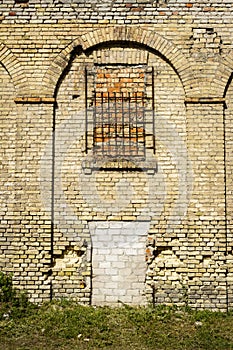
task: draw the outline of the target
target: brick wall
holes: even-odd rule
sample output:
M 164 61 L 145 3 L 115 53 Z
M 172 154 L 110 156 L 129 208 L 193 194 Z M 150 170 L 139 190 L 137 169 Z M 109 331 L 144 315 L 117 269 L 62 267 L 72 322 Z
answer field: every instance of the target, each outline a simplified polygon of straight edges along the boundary
M 233 307 L 232 206 L 232 134 L 231 129 L 232 101 L 232 47 L 232 2 L 215 0 L 209 6 L 203 1 L 188 2 L 175 0 L 115 1 L 19 1 L 9 0 L 0 5 L 0 99 L 1 133 L 0 164 L 1 174 L 0 219 L 0 266 L 4 272 L 13 272 L 15 285 L 27 290 L 32 301 L 39 303 L 50 298 L 73 298 L 83 303 L 117 303 L 118 299 L 128 303 L 173 303 L 180 305 L 187 303 L 192 307 L 225 310 Z M 95 92 L 99 97 L 96 106 L 103 122 L 111 109 L 100 100 L 103 95 L 112 97 L 116 123 L 95 123 Z M 146 224 L 139 247 L 131 254 L 126 242 L 132 243 L 132 237 L 142 231 L 134 228 Z M 108 248 L 114 242 L 116 250 L 104 254 L 98 234 L 99 227 L 103 230 Z M 127 270 L 133 280 L 122 289 L 118 284 L 108 290 L 108 283 L 113 283 L 114 277 L 122 282 Z M 125 94 L 131 94 L 131 110 L 121 107 Z M 101 272 L 101 261 L 105 262 L 109 269 Z M 103 155 L 104 141 L 108 147 L 107 158 Z M 118 152 L 122 145 L 132 152 Z M 110 273 L 116 259 L 117 273 Z M 118 229 L 116 241 L 112 236 L 116 225 Z M 136 275 L 133 268 L 138 263 L 140 274 Z M 135 93 L 141 94 L 145 100 L 135 98 Z M 96 146 L 102 151 L 97 157 Z M 122 243 L 125 248 L 120 255 Z M 145 116 L 144 124 L 139 124 Z

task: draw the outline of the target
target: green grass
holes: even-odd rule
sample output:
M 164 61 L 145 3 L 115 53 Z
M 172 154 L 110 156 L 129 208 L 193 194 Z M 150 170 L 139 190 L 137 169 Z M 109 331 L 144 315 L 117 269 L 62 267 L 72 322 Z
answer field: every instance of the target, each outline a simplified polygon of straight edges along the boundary
M 63 301 L 44 304 L 39 308 L 26 310 L 24 316 L 19 316 L 6 319 L 5 315 L 0 323 L 0 350 L 77 350 L 92 349 L 143 350 L 151 349 L 155 350 L 166 349 L 192 350 L 204 349 L 208 350 L 233 349 L 233 313 L 219 313 L 207 311 L 188 311 L 166 306 L 134 308 L 127 306 L 116 308 L 82 306 L 72 302 Z

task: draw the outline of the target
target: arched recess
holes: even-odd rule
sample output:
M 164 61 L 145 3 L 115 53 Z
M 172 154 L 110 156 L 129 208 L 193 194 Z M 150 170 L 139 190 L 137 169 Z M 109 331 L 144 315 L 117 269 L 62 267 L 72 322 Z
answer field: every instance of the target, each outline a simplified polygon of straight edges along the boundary
M 28 86 L 27 82 L 25 78 L 25 74 L 20 63 L 17 58 L 11 51 L 4 43 L 0 43 L 0 61 L 10 76 L 14 85 L 16 91 L 16 95 L 22 95 L 24 90 Z
M 110 235 L 117 215 L 123 219 L 118 223 L 119 227 L 120 237 L 125 234 L 125 227 L 132 218 L 139 221 L 147 220 L 145 231 L 143 231 L 143 244 L 135 256 L 140 256 L 140 261 L 143 265 L 141 269 L 139 292 L 143 287 L 145 278 L 144 251 L 146 236 L 151 216 L 159 217 L 164 207 L 164 201 L 171 202 L 170 197 L 166 199 L 161 191 L 166 180 L 170 185 L 172 178 L 169 172 L 169 164 L 171 157 L 177 172 L 182 171 L 186 165 L 186 150 L 184 146 L 186 132 L 184 100 L 185 93 L 180 76 L 182 69 L 180 65 L 188 67 L 188 63 L 172 45 L 159 36 L 154 37 L 152 32 L 132 31 L 127 35 L 119 29 L 119 33 L 113 32 L 101 36 L 101 31 L 96 31 L 95 38 L 82 36 L 63 51 L 63 56 L 59 55 L 50 68 L 51 72 L 46 75 L 44 81 L 50 84 L 51 93 L 55 90 L 56 103 L 54 113 L 54 122 L 55 137 L 53 145 L 53 205 L 53 220 L 54 224 L 51 251 L 57 251 L 62 236 L 68 246 L 77 244 L 77 239 L 86 240 L 87 250 L 81 259 L 90 259 L 91 236 L 89 236 L 91 227 L 87 227 L 86 221 L 92 222 L 109 220 L 110 224 L 107 230 Z M 153 173 L 151 177 L 147 177 L 147 172 L 142 171 L 138 173 L 134 171 L 121 172 L 120 167 L 123 163 L 119 162 L 119 171 L 113 171 L 102 173 L 94 170 L 90 173 L 87 163 L 92 161 L 92 152 L 90 148 L 85 152 L 85 118 L 85 83 L 84 74 L 85 68 L 91 75 L 93 67 L 111 64 L 115 63 L 114 69 L 119 72 L 118 64 L 134 71 L 127 72 L 129 77 L 144 78 L 141 66 L 151 68 L 157 64 L 159 74 L 157 88 L 148 90 L 146 96 L 150 97 L 149 92 L 154 90 L 160 103 L 157 107 L 157 135 L 160 139 L 156 153 L 161 162 L 166 163 L 164 172 Z M 175 205 L 166 209 L 166 215 L 172 220 L 180 206 L 186 198 L 179 198 L 175 195 Z M 78 289 L 81 271 L 77 268 L 73 273 L 74 289 Z M 63 267 L 58 264 L 54 254 L 54 276 L 59 280 L 59 270 Z M 112 51 L 111 61 L 106 61 L 108 56 L 103 53 L 104 61 L 98 61 L 101 51 Z M 174 141 L 176 145 L 178 138 L 180 142 L 177 152 L 169 144 Z M 92 284 L 93 289 L 96 300 L 99 295 L 97 285 Z M 111 197 L 115 187 L 119 183 L 120 187 L 115 196 Z M 139 204 L 142 196 L 146 204 L 141 208 Z M 155 156 L 152 151 L 148 151 L 148 156 L 154 160 Z M 94 238 L 99 225 L 93 227 Z M 86 278 L 85 285 L 90 286 L 92 282 Z M 102 254 L 93 250 L 94 254 L 92 258 Z M 122 202 L 123 192 L 127 200 Z M 54 291 L 54 295 L 58 296 L 59 291 Z M 132 193 L 133 201 L 128 201 Z M 130 189 L 127 195 L 125 186 Z M 144 188 L 148 188 L 149 197 Z M 145 70 L 149 77 L 150 70 Z M 120 51 L 125 54 L 117 56 Z M 152 46 L 152 40 L 157 43 Z M 186 189 L 182 192 L 186 196 Z M 107 190 L 106 183 L 110 186 Z M 64 283 L 61 278 L 60 284 Z M 174 156 L 169 155 L 173 152 Z M 139 54 L 140 60 L 137 60 Z M 127 207 L 127 216 L 125 206 Z
M 1 119 L 0 128 L 1 145 L 0 150 L 0 185 L 1 191 L 0 202 L 2 242 L 0 249 L 0 266 L 3 271 L 10 271 L 7 269 L 12 268 L 11 261 L 12 261 L 8 256 L 14 254 L 14 250 L 9 251 L 9 246 L 12 245 L 12 238 L 13 240 L 12 232 L 15 232 L 15 223 L 14 216 L 16 196 L 15 191 L 17 181 L 19 184 L 19 177 L 16 182 L 15 171 L 16 173 L 16 156 L 17 142 L 16 138 L 17 132 L 17 121 L 16 117 L 17 113 L 17 108 L 14 102 L 15 92 L 15 88 L 12 76 L 7 68 L 10 68 L 6 57 L 9 52 L 5 46 L 0 44 L 0 121 Z
M 95 30 L 95 31 L 85 33 L 72 41 L 66 48 L 61 51 L 53 61 L 43 77 L 42 82 L 46 95 L 50 94 L 50 96 L 54 94 L 55 87 L 60 76 L 69 63 L 71 54 L 76 47 L 81 47 L 83 51 L 90 50 L 96 46 L 103 44 L 114 42 L 127 42 L 142 45 L 162 56 L 173 68 L 177 73 L 181 81 L 185 91 L 186 96 L 193 95 L 198 88 L 197 79 L 193 76 L 193 72 L 187 59 L 175 45 L 160 35 L 150 30 L 132 27 L 122 26 L 117 26 L 115 27 L 107 27 Z
M 233 184 L 233 146 L 232 142 L 233 138 L 232 132 L 233 116 L 233 73 L 231 70 L 231 74 L 225 88 L 224 95 L 225 100 L 224 119 L 224 156 L 225 164 L 224 168 L 225 172 L 225 188 L 226 220 L 226 247 L 228 275 L 227 288 L 228 286 L 228 299 L 229 303 L 228 305 L 229 309 L 233 307 L 233 285 L 232 281 L 233 271 L 233 221 L 232 217 L 233 205 L 233 190 L 232 192 Z M 233 71 L 233 61 L 229 59 L 228 63 L 231 67 Z

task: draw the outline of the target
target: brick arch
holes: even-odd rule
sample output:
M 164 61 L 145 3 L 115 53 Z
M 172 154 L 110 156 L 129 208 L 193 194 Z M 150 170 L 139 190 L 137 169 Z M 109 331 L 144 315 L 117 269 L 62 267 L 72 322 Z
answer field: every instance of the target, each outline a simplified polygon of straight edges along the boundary
M 6 70 L 10 76 L 15 87 L 16 91 L 23 91 L 28 84 L 27 83 L 25 79 L 25 75 L 21 66 L 20 63 L 17 58 L 11 51 L 4 43 L 0 43 L 0 62 Z
M 224 84 L 224 90 L 223 97 L 225 98 L 228 92 L 228 90 L 233 80 L 233 64 L 232 53 L 230 53 L 230 54 L 224 57 L 221 63 L 222 63 L 222 77 L 221 75 L 222 80 L 222 84 Z M 220 72 L 219 73 L 220 75 Z
M 233 61 L 232 52 L 230 51 L 229 53 L 223 56 L 220 56 L 221 60 L 219 60 L 219 64 L 216 67 L 214 77 L 211 82 L 211 87 L 212 95 L 215 94 L 215 96 L 222 97 L 220 98 L 225 98 L 230 84 L 232 83 L 233 77 Z
M 63 50 L 60 53 L 53 61 L 44 76 L 42 85 L 47 93 L 53 94 L 58 80 L 64 70 L 68 65 L 71 53 L 76 47 L 81 47 L 84 51 L 94 49 L 94 48 L 107 43 L 110 44 L 114 42 L 131 42 L 159 53 L 162 56 L 171 64 L 179 76 L 185 91 L 186 95 L 192 94 L 198 89 L 197 82 L 193 75 L 192 70 L 187 59 L 185 57 L 176 46 L 158 34 L 150 30 L 138 28 L 122 26 L 118 26 L 116 27 L 107 27 L 88 32 L 80 36 L 74 40 Z
M 229 54 L 224 57 L 223 56 L 216 67 L 214 74 L 214 77 L 211 82 L 211 86 L 212 96 L 215 92 L 215 96 L 217 96 L 221 98 L 225 98 L 229 85 L 231 82 L 233 74 L 233 64 L 232 53 Z

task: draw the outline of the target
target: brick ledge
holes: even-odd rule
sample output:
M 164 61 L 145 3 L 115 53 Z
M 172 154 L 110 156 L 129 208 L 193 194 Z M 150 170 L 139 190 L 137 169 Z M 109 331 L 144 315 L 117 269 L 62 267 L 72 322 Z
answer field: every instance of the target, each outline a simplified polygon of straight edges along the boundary
M 15 103 L 20 104 L 38 104 L 43 103 L 52 104 L 56 102 L 56 99 L 53 97 L 16 97 L 14 100 Z
M 210 104 L 208 103 L 218 104 L 225 103 L 225 98 L 219 97 L 188 97 L 185 99 L 185 103 L 206 103 Z

